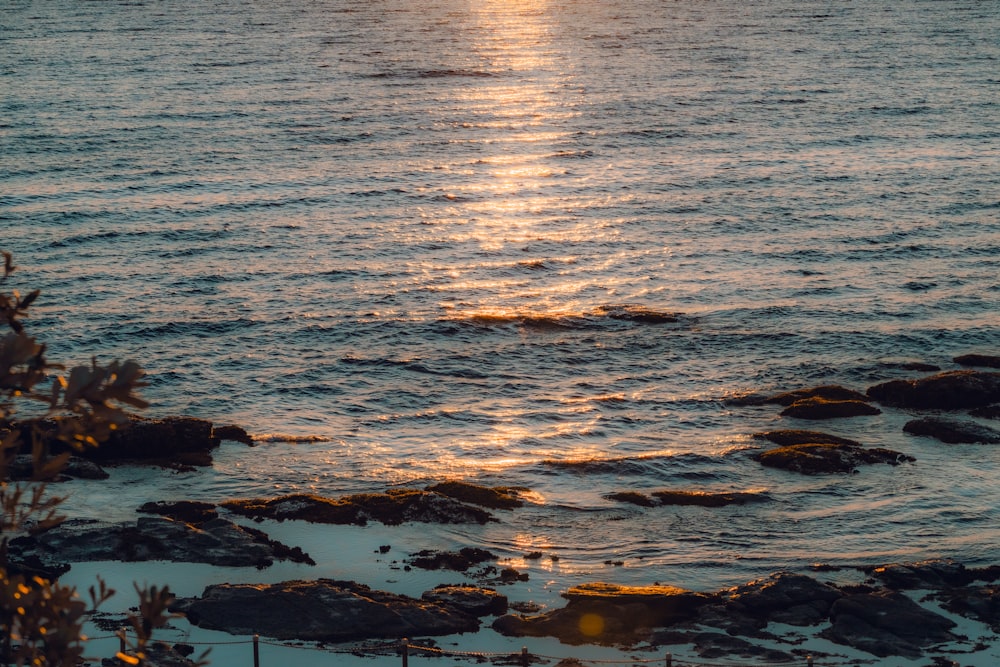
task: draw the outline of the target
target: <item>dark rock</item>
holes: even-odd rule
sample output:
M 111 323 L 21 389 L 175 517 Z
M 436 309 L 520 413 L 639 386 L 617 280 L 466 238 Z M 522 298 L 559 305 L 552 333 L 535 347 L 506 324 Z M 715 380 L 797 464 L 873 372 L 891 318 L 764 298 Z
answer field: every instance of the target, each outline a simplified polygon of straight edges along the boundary
M 802 399 L 793 403 L 781 412 L 781 416 L 803 419 L 817 420 L 861 416 L 865 416 L 881 414 L 880 410 L 864 401 L 856 400 L 830 400 L 818 397 Z
M 867 391 L 868 396 L 883 405 L 902 408 L 952 410 L 976 408 L 1000 402 L 1000 373 L 963 370 L 942 373 L 914 380 L 895 380 L 870 387 Z
M 847 645 L 883 657 L 895 655 L 914 658 L 922 655 L 923 649 L 939 643 L 953 641 L 958 638 L 949 631 L 957 624 L 943 616 L 922 608 L 903 594 L 889 591 L 879 591 L 871 594 L 849 595 L 834 602 L 831 609 L 832 626 L 819 635 L 836 643 Z
M 766 402 L 789 406 L 802 400 L 815 399 L 838 402 L 843 401 L 853 401 L 868 402 L 868 397 L 861 393 L 838 385 L 824 385 L 812 388 L 792 391 L 774 395 L 768 398 Z
M 958 364 L 964 366 L 971 366 L 995 368 L 1000 368 L 1000 356 L 993 355 L 973 354 L 968 354 L 955 357 L 953 361 Z
M 1000 586 L 989 586 L 952 589 L 936 595 L 942 602 L 943 608 L 949 611 L 990 625 L 994 632 L 1000 632 Z
M 816 431 L 791 429 L 793 430 L 780 430 L 756 433 L 753 437 L 770 441 L 782 447 L 801 444 L 827 444 L 844 445 L 856 447 L 862 447 L 861 443 L 853 440 Z
M 904 361 L 900 362 L 882 362 L 880 365 L 884 367 L 920 372 L 937 372 L 941 370 L 939 366 L 922 362 L 909 362 Z
M 722 598 L 730 611 L 750 616 L 756 619 L 799 626 L 810 626 L 827 619 L 832 603 L 844 596 L 842 592 L 831 586 L 817 581 L 808 576 L 784 572 L 778 572 L 769 577 L 742 585 L 721 593 Z
M 661 490 L 652 492 L 651 497 L 636 491 L 617 492 L 605 495 L 607 499 L 630 503 L 646 507 L 665 506 L 687 506 L 720 507 L 733 504 L 745 504 L 749 502 L 757 502 L 769 500 L 769 496 L 765 493 L 745 492 L 711 492 L 676 490 Z
M 447 569 L 457 571 L 465 571 L 476 565 L 498 559 L 497 555 L 483 549 L 469 547 L 465 547 L 456 552 L 422 550 L 416 553 L 414 558 L 409 562 L 412 566 L 428 570 Z
M 513 636 L 553 636 L 566 643 L 630 644 L 648 638 L 653 628 L 664 627 L 693 618 L 699 608 L 712 600 L 710 596 L 668 586 L 629 587 L 603 583 L 593 583 L 573 587 L 563 594 L 569 601 L 565 608 L 535 616 L 524 617 L 512 615 L 502 616 L 494 622 L 493 627 L 502 634 Z
M 221 506 L 235 513 L 256 519 L 299 520 L 317 523 L 366 525 L 371 519 L 389 525 L 396 525 L 408 521 L 451 524 L 462 523 L 475 523 L 484 524 L 495 519 L 488 512 L 440 494 L 412 489 L 395 489 L 383 494 L 360 494 L 343 497 L 335 500 L 307 494 L 294 494 L 271 499 L 258 498 L 226 501 Z
M 439 585 L 430 591 L 424 592 L 421 596 L 423 600 L 439 604 L 476 617 L 506 614 L 508 607 L 508 601 L 506 597 L 495 590 L 466 585 Z
M 187 657 L 193 652 L 193 647 L 181 645 L 172 646 L 162 642 L 155 641 L 146 646 L 145 652 L 146 656 L 141 663 L 144 667 L 194 667 L 195 663 Z M 192 649 L 185 653 L 185 649 Z
M 137 511 L 144 513 L 166 516 L 175 520 L 186 522 L 193 525 L 198 525 L 210 520 L 218 518 L 218 512 L 215 505 L 211 503 L 194 501 L 178 501 L 172 502 L 162 501 L 144 503 Z
M 759 502 L 771 499 L 766 493 L 750 492 L 714 492 L 661 490 L 652 492 L 652 496 L 659 501 L 659 505 L 692 505 L 708 507 L 719 507 L 734 504 L 742 505 L 751 502 Z
M 110 560 L 131 561 L 165 560 L 179 562 L 191 562 L 225 566 L 248 566 L 265 567 L 271 565 L 276 558 L 284 558 L 295 552 L 287 547 L 286 555 L 279 554 L 263 534 L 222 519 L 207 520 L 198 527 L 165 517 L 143 517 L 133 526 L 125 524 L 108 524 L 92 521 L 71 520 L 16 545 L 18 552 L 24 556 L 36 555 L 43 560 L 57 557 L 63 561 L 76 562 Z
M 926 589 L 935 590 L 966 585 L 976 578 L 976 572 L 966 569 L 964 565 L 950 560 L 928 560 L 926 561 L 888 564 L 866 569 L 867 573 L 881 581 L 888 588 L 896 590 L 907 590 Z
M 253 446 L 254 442 L 252 436 L 242 427 L 235 425 L 227 425 L 223 426 L 214 426 L 213 435 L 220 440 L 224 440 L 238 442 L 248 445 Z
M 659 504 L 650 497 L 642 493 L 635 491 L 612 492 L 603 496 L 606 499 L 620 502 L 624 502 L 646 507 L 653 507 Z
M 526 573 L 523 573 L 511 567 L 500 570 L 500 581 L 507 583 L 512 583 L 518 581 L 528 581 L 530 576 Z
M 209 451 L 219 446 L 219 439 L 214 436 L 212 423 L 206 420 L 187 417 L 172 417 L 156 420 L 144 419 L 136 417 L 114 431 L 108 439 L 98 447 L 83 452 L 84 457 L 99 461 L 139 459 L 160 459 L 175 460 L 179 457 L 191 460 L 196 454 L 201 456 L 194 460 L 211 462 Z
M 186 614 L 190 622 L 199 627 L 223 631 L 237 635 L 258 633 L 281 640 L 291 640 L 340 642 L 364 639 L 446 635 L 476 631 L 480 623 L 475 617 L 442 604 L 374 590 L 358 583 L 322 579 L 313 581 L 288 581 L 276 584 L 220 584 L 207 587 L 200 598 L 189 598 L 176 601 L 170 610 Z
M 995 444 L 1000 443 L 1000 432 L 975 422 L 939 417 L 927 417 L 907 422 L 902 429 L 909 434 L 921 436 L 928 436 L 949 444 L 968 443 Z
M 46 481 L 66 481 L 73 478 L 82 479 L 101 480 L 109 478 L 109 474 L 95 462 L 76 456 L 70 456 L 62 467 L 55 470 L 52 476 L 41 476 Z M 10 480 L 29 480 L 35 477 L 33 458 L 30 454 L 21 454 L 16 456 L 9 462 L 7 472 Z
M 774 649 L 765 648 L 740 638 L 728 634 L 704 632 L 694 634 L 690 639 L 694 649 L 701 658 L 712 659 L 727 657 L 757 658 L 767 662 L 792 662 L 796 660 L 792 654 Z
M 528 490 L 522 487 L 488 487 L 476 485 L 461 481 L 450 480 L 436 484 L 426 488 L 427 491 L 444 495 L 462 502 L 492 509 L 511 509 L 523 506 L 523 502 L 517 496 L 517 492 Z
M 1000 419 L 1000 405 L 990 405 L 974 409 L 969 412 L 970 416 L 985 419 L 991 419 L 995 420 Z
M 785 469 L 806 474 L 845 473 L 855 472 L 857 465 L 866 464 L 883 463 L 894 465 L 915 459 L 899 452 L 880 448 L 868 448 L 839 444 L 815 443 L 807 443 L 775 448 L 758 454 L 753 457 L 765 466 Z
M 680 317 L 679 313 L 654 310 L 644 306 L 629 304 L 601 306 L 595 309 L 597 313 L 611 319 L 651 324 L 672 323 L 678 322 Z

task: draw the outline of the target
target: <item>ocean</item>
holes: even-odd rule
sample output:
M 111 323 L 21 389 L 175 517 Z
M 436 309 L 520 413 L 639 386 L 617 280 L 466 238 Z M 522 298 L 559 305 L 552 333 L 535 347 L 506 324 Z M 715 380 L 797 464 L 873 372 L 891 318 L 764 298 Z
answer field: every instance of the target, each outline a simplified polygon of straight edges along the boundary
M 582 581 L 660 582 L 706 591 L 779 571 L 945 557 L 973 566 L 997 563 L 1000 552 L 1000 449 L 979 445 L 949 445 L 903 434 L 904 410 L 818 423 L 780 417 L 776 406 L 735 405 L 729 398 L 837 383 L 858 390 L 886 380 L 922 376 L 907 366 L 918 361 L 951 371 L 954 355 L 1000 351 L 1000 3 L 972 1 L 682 0 L 350 0 L 106 2 L 0 2 L 0 243 L 20 267 L 5 288 L 43 292 L 27 324 L 57 362 L 136 358 L 149 373 L 149 416 L 186 414 L 244 426 L 260 440 L 255 448 L 225 442 L 212 469 L 163 476 L 130 488 L 136 500 L 211 500 L 302 492 L 330 496 L 424 485 L 445 479 L 528 487 L 530 503 L 485 526 L 431 526 L 426 534 L 445 545 L 480 546 L 512 559 L 536 549 L 560 558 L 520 563 L 554 591 Z M 856 474 L 809 477 L 763 467 L 751 457 L 768 446 L 752 434 L 783 427 L 820 430 L 913 455 L 914 464 L 864 466 Z M 666 490 L 759 491 L 768 501 L 730 507 L 638 507 L 607 499 L 612 492 Z M 133 505 L 100 509 L 134 518 Z

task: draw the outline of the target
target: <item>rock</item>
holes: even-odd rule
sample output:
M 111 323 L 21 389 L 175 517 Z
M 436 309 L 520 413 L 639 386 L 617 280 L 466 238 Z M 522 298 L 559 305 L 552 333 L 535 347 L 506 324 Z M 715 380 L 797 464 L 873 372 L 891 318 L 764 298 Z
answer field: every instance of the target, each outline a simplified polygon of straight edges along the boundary
M 778 572 L 765 579 L 760 579 L 725 591 L 720 594 L 729 612 L 752 616 L 754 619 L 800 626 L 814 625 L 826 619 L 834 602 L 843 597 L 843 593 L 835 588 L 804 575 L 785 572 Z
M 1000 356 L 993 355 L 973 354 L 968 354 L 955 357 L 953 361 L 958 364 L 964 366 L 973 366 L 995 368 L 1000 368 Z
M 940 417 L 927 417 L 907 422 L 903 428 L 904 432 L 914 435 L 932 437 L 942 442 L 951 444 L 966 443 L 995 444 L 1000 443 L 1000 432 L 983 425 L 974 422 Z
M 226 501 L 221 506 L 235 513 L 256 519 L 299 520 L 317 523 L 366 525 L 368 521 L 375 520 L 387 525 L 396 525 L 408 521 L 445 524 L 474 523 L 484 524 L 495 519 L 486 511 L 463 503 L 442 494 L 412 489 L 395 489 L 383 494 L 361 494 L 346 496 L 336 500 L 308 494 L 294 494 L 271 499 L 258 498 Z
M 25 556 L 35 555 L 44 560 L 57 557 L 63 561 L 76 562 L 111 560 L 128 561 L 167 560 L 177 562 L 191 562 L 225 566 L 246 566 L 267 567 L 277 559 L 289 559 L 305 562 L 312 561 L 301 552 L 270 541 L 261 532 L 242 527 L 223 519 L 213 519 L 195 527 L 187 523 L 164 517 L 141 517 L 134 526 L 126 524 L 107 524 L 95 521 L 71 520 L 31 538 L 20 540 L 14 546 L 18 553 Z
M 182 521 L 194 525 L 198 525 L 210 520 L 218 518 L 218 512 L 215 505 L 211 503 L 192 501 L 178 501 L 174 502 L 158 501 L 144 503 L 137 511 L 144 513 L 155 514 L 168 517 L 178 521 Z
M 966 569 L 964 565 L 950 560 L 926 560 L 928 561 L 886 564 L 867 569 L 866 572 L 879 580 L 890 589 L 901 590 L 929 589 L 933 590 L 968 585 L 976 576 L 977 572 Z
M 456 552 L 440 552 L 425 550 L 416 553 L 414 558 L 409 562 L 412 566 L 428 570 L 447 569 L 457 571 L 465 571 L 476 565 L 498 559 L 497 555 L 483 549 L 469 547 L 465 547 Z
M 620 502 L 624 502 L 645 507 L 653 507 L 659 504 L 650 497 L 640 492 L 635 491 L 612 492 L 603 496 L 606 499 Z
M 55 477 L 46 479 L 46 481 L 65 481 L 72 478 L 98 480 L 109 479 L 109 474 L 95 462 L 76 456 L 70 456 L 62 468 Z M 8 475 L 11 480 L 27 480 L 32 479 L 34 472 L 33 457 L 29 454 L 21 454 L 14 457 L 8 465 Z
M 711 596 L 669 586 L 633 587 L 603 583 L 592 583 L 573 587 L 563 594 L 569 601 L 565 608 L 539 615 L 526 617 L 510 615 L 500 617 L 492 624 L 495 630 L 508 636 L 553 636 L 565 643 L 631 644 L 649 638 L 653 628 L 664 627 L 693 618 L 698 609 L 712 600 Z
M 990 405 L 974 409 L 969 412 L 970 416 L 985 419 L 991 419 L 996 420 L 1000 419 L 1000 405 Z
M 506 614 L 508 607 L 507 597 L 492 589 L 483 588 L 467 585 L 440 585 L 429 591 L 424 592 L 420 598 L 426 601 L 440 604 L 449 608 L 458 610 L 476 617 Z
M 312 581 L 290 581 L 274 584 L 219 584 L 206 587 L 201 597 L 176 600 L 170 610 L 184 613 L 192 624 L 204 628 L 224 631 L 237 636 L 258 633 L 281 640 L 341 642 L 364 639 L 446 635 L 477 631 L 480 622 L 472 615 L 443 604 L 380 591 L 352 582 L 319 579 Z
M 804 444 L 827 444 L 844 445 L 856 447 L 862 447 L 861 443 L 853 440 L 816 431 L 790 429 L 792 430 L 780 430 L 756 433 L 753 437 L 767 440 L 781 446 Z
M 976 408 L 1000 402 L 1000 373 L 963 370 L 942 373 L 914 380 L 895 380 L 870 387 L 866 392 L 869 397 L 883 405 L 902 408 L 952 410 Z
M 990 625 L 994 632 L 1000 632 L 1000 586 L 993 586 L 973 587 L 953 589 L 935 596 L 941 601 L 944 609 L 981 622 Z
M 745 492 L 712 492 L 677 490 L 662 490 L 652 492 L 651 497 L 641 493 L 633 491 L 620 492 L 604 495 L 607 499 L 620 501 L 648 507 L 661 506 L 687 506 L 720 507 L 733 504 L 745 504 L 749 502 L 757 502 L 769 500 L 769 496 L 765 493 Z
M 755 455 L 755 459 L 765 466 L 785 469 L 806 474 L 843 473 L 855 472 L 858 465 L 864 464 L 883 463 L 894 465 L 907 461 L 912 462 L 914 458 L 896 451 L 880 448 L 869 448 L 840 444 L 818 443 L 806 443 L 775 448 Z
M 781 412 L 781 416 L 815 420 L 861 416 L 865 416 L 881 414 L 879 409 L 861 400 L 830 400 L 819 397 L 813 397 L 799 400 L 791 404 Z
M 237 442 L 252 446 L 254 445 L 254 440 L 244 428 L 236 425 L 227 425 L 223 426 L 214 426 L 213 435 L 220 440 L 225 440 Z
M 953 641 L 958 638 L 949 631 L 957 625 L 945 617 L 922 608 L 903 594 L 890 591 L 879 591 L 875 593 L 848 595 L 834 602 L 831 609 L 832 626 L 819 635 L 836 643 L 863 650 L 880 657 L 899 656 L 915 658 L 922 655 L 923 649 L 939 643 Z
M 650 324 L 675 323 L 679 321 L 680 313 L 653 310 L 644 306 L 629 304 L 601 306 L 595 309 L 596 313 L 612 319 Z
M 172 646 L 162 642 L 155 641 L 147 645 L 145 652 L 146 656 L 141 663 L 145 667 L 195 667 L 195 663 L 186 657 L 191 652 L 185 653 L 182 646 Z M 115 661 L 116 667 L 122 663 Z
M 211 463 L 210 450 L 219 446 L 219 439 L 213 435 L 213 426 L 210 421 L 187 417 L 170 417 L 154 420 L 135 417 L 112 433 L 108 440 L 96 448 L 87 450 L 82 454 L 87 458 L 98 461 L 133 459 L 143 460 L 162 459 L 177 461 L 198 465 L 195 461 Z
M 856 401 L 865 402 L 869 400 L 867 396 L 856 391 L 848 389 L 838 385 L 824 385 L 808 389 L 797 390 L 774 395 L 766 399 L 766 403 L 774 403 L 786 406 L 790 406 L 798 401 L 809 399 L 819 399 L 827 401 Z
M 462 502 L 492 509 L 511 509 L 523 506 L 523 502 L 517 496 L 517 492 L 528 490 L 522 487 L 485 487 L 461 481 L 449 480 L 426 488 L 428 492 L 437 493 L 458 500 Z

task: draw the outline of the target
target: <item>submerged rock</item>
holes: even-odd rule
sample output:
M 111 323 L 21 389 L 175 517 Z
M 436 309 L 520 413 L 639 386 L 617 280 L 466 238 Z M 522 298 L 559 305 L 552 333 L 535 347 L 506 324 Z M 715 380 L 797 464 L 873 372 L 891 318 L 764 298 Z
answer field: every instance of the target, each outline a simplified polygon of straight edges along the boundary
M 786 406 L 790 406 L 800 401 L 811 399 L 817 399 L 836 402 L 843 401 L 853 401 L 868 402 L 868 398 L 865 394 L 837 385 L 824 385 L 811 388 L 791 391 L 773 395 L 766 399 L 766 403 L 772 403 Z
M 942 442 L 952 444 L 967 443 L 996 444 L 1000 443 L 1000 431 L 988 427 L 974 422 L 940 417 L 927 417 L 907 422 L 903 428 L 905 432 L 914 435 L 932 437 Z
M 880 448 L 866 448 L 852 445 L 827 443 L 804 443 L 780 447 L 757 454 L 754 458 L 765 466 L 785 469 L 805 474 L 844 473 L 855 472 L 858 465 L 881 463 L 892 465 L 915 461 L 913 457 L 892 450 Z
M 859 442 L 853 440 L 817 431 L 792 429 L 754 433 L 754 438 L 767 440 L 781 446 L 786 446 L 802 444 L 832 444 L 859 447 L 864 446 Z
M 681 316 L 679 313 L 655 310 L 644 306 L 631 304 L 601 306 L 595 309 L 596 313 L 612 319 L 651 324 L 674 323 L 678 322 Z
M 339 642 L 363 639 L 409 637 L 421 635 L 437 636 L 476 631 L 479 627 L 479 621 L 468 605 L 452 606 L 441 600 L 421 600 L 377 590 L 353 582 L 320 579 L 311 581 L 296 580 L 273 584 L 221 584 L 208 586 L 199 598 L 179 599 L 171 607 L 172 611 L 184 613 L 195 626 L 237 634 L 258 633 L 281 640 L 326 641 Z
M 396 489 L 383 494 L 359 494 L 333 499 L 307 494 L 294 494 L 271 499 L 261 498 L 225 501 L 221 506 L 235 513 L 255 519 L 299 520 L 317 523 L 366 525 L 370 519 L 388 525 L 396 525 L 408 521 L 445 524 L 472 523 L 484 524 L 495 519 L 487 511 L 466 504 L 445 495 L 413 489 Z
M 964 366 L 973 366 L 995 368 L 1000 368 L 1000 356 L 995 355 L 973 354 L 968 354 L 955 357 L 953 361 L 958 364 Z
M 605 498 L 647 507 L 664 506 L 687 506 L 720 507 L 733 504 L 745 504 L 749 502 L 760 502 L 770 500 L 770 496 L 764 493 L 756 492 L 713 492 L 678 490 L 662 490 L 652 492 L 649 496 L 636 491 L 629 491 L 606 494 Z
M 923 409 L 956 410 L 975 408 L 1000 402 L 1000 373 L 963 370 L 942 373 L 914 380 L 895 380 L 870 387 L 866 392 L 869 397 L 883 405 L 902 408 Z
M 527 490 L 523 487 L 487 487 L 456 480 L 450 480 L 427 487 L 427 491 L 440 494 L 467 503 L 493 509 L 513 509 L 523 506 L 523 501 L 518 497 L 518 493 Z
M 826 419 L 876 415 L 881 414 L 881 410 L 862 400 L 832 400 L 820 397 L 812 397 L 799 400 L 791 404 L 781 412 L 781 416 L 803 419 L 819 420 Z
M 409 561 L 410 565 L 428 570 L 447 569 L 457 571 L 465 571 L 474 566 L 485 562 L 497 560 L 498 556 L 487 550 L 471 547 L 465 547 L 456 552 L 423 550 L 416 553 L 413 559 Z
M 311 559 L 300 551 L 272 541 L 259 531 L 242 527 L 223 519 L 212 519 L 197 526 L 164 517 L 142 517 L 134 524 L 109 524 L 93 521 L 71 520 L 38 535 L 11 541 L 12 550 L 22 556 L 36 556 L 44 561 L 56 559 L 71 562 L 114 560 L 130 562 L 156 560 L 202 563 L 213 565 L 266 567 L 281 559 L 312 563 Z
M 421 599 L 427 601 L 441 604 L 452 609 L 456 609 L 477 617 L 492 615 L 501 615 L 507 613 L 508 603 L 507 597 L 492 589 L 466 585 L 452 585 L 444 584 L 422 594 Z

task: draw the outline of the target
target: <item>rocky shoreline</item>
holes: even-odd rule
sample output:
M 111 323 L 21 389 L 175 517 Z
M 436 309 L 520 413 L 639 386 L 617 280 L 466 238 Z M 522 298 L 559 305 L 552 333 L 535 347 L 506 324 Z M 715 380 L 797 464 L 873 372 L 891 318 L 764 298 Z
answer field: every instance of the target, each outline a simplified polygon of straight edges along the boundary
M 781 572 L 725 590 L 690 591 L 671 582 L 629 587 L 594 581 L 564 591 L 565 607 L 535 613 L 527 608 L 517 613 L 497 587 L 526 580 L 527 575 L 499 564 L 495 554 L 471 547 L 452 552 L 412 553 L 404 568 L 461 572 L 466 582 L 441 584 L 416 598 L 372 589 L 361 583 L 322 578 L 266 584 L 215 584 L 198 596 L 178 599 L 173 607 L 194 625 L 239 634 L 258 632 L 277 639 L 334 642 L 476 632 L 485 625 L 506 636 L 553 637 L 568 645 L 593 644 L 638 647 L 687 646 L 703 659 L 724 656 L 776 661 L 802 657 L 808 634 L 878 657 L 932 655 L 941 645 L 959 644 L 974 652 L 977 639 L 956 634 L 955 622 L 933 609 L 944 610 L 1000 630 L 1000 565 L 976 569 L 948 560 L 863 565 L 857 582 L 829 581 L 800 572 Z M 217 504 L 181 500 L 150 502 L 136 509 L 145 516 L 123 525 L 76 518 L 48 531 L 11 540 L 11 562 L 29 572 L 60 576 L 75 562 L 164 560 L 264 569 L 281 560 L 309 565 L 315 562 L 301 548 L 272 540 L 262 531 L 239 523 L 239 519 L 363 526 L 373 521 L 390 527 L 411 522 L 488 524 L 523 506 L 524 487 L 485 487 L 450 479 L 428 486 L 331 498 L 302 494 L 221 501 Z M 960 370 L 875 385 L 863 393 L 830 385 L 766 396 L 750 395 L 729 398 L 729 406 L 782 406 L 781 417 L 816 422 L 877 413 L 881 407 L 917 413 L 903 428 L 907 433 L 948 443 L 1000 444 L 1000 431 L 974 420 L 996 418 L 1000 401 L 1000 372 Z M 101 466 L 142 463 L 177 470 L 212 465 L 212 452 L 223 440 L 254 445 L 244 429 L 183 417 L 158 420 L 134 419 L 104 446 L 72 460 L 62 476 L 101 479 Z M 761 465 L 807 475 L 856 473 L 865 465 L 914 463 L 912 456 L 814 430 L 786 429 L 752 434 L 772 446 L 751 457 Z M 772 501 L 765 492 L 711 492 L 698 489 L 662 489 L 648 494 L 627 489 L 604 495 L 607 499 L 646 508 L 676 505 L 718 506 Z M 997 368 L 999 358 L 972 354 L 955 362 Z M 24 465 L 11 467 L 12 475 L 25 474 Z

